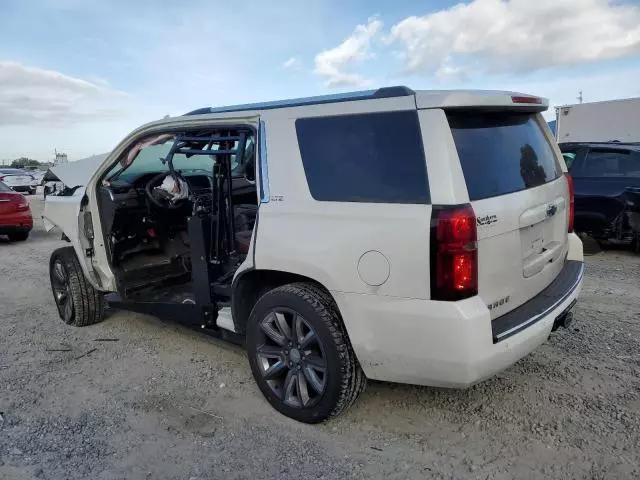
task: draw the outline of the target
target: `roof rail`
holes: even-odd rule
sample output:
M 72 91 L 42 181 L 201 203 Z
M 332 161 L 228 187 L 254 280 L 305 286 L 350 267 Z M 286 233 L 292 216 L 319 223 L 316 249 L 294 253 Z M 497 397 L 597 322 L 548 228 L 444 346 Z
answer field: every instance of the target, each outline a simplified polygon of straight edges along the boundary
M 318 96 L 258 103 L 218 107 L 207 107 L 199 109 L 187 113 L 184 115 L 193 115 L 217 113 L 273 109 L 313 105 L 351 101 L 409 96 L 416 94 L 413 90 L 404 86 L 394 86 L 390 87 L 385 87 L 374 90 L 370 90 Z

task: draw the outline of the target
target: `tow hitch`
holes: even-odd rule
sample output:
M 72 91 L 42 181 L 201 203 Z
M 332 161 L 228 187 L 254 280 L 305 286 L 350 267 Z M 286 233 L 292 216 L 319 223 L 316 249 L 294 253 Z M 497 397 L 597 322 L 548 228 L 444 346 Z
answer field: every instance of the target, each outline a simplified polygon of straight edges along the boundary
M 571 310 L 577 301 L 575 299 L 555 320 L 551 331 L 556 331 L 560 327 L 569 328 L 569 327 L 573 320 L 573 313 Z

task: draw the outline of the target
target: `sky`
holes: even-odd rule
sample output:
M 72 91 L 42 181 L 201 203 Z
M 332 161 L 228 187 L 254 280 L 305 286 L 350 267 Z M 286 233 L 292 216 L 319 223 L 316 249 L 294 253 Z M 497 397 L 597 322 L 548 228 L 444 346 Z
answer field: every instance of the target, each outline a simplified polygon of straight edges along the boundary
M 54 149 L 68 153 L 70 161 L 109 151 L 138 125 L 170 115 L 179 115 L 200 107 L 283 99 L 402 84 L 415 89 L 492 89 L 520 91 L 549 98 L 552 106 L 575 103 L 580 89 L 586 102 L 640 96 L 640 0 L 470 0 L 460 3 L 444 0 L 425 1 L 407 0 L 247 0 L 240 2 L 203 0 L 0 0 L 0 160 L 26 156 L 43 161 L 52 160 Z

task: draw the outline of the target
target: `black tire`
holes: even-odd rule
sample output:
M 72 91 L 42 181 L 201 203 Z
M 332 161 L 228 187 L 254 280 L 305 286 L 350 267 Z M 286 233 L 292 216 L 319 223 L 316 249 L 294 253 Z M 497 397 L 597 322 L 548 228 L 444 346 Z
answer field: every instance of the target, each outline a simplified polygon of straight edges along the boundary
M 91 325 L 99 322 L 103 319 L 104 301 L 103 294 L 92 286 L 85 277 L 76 255 L 73 247 L 64 247 L 54 251 L 50 260 L 50 278 L 53 296 L 60 317 L 66 324 L 79 327 Z
M 366 385 L 366 378 L 355 356 L 335 302 L 323 289 L 307 283 L 296 283 L 282 286 L 269 291 L 260 298 L 252 310 L 247 326 L 246 343 L 251 370 L 260 390 L 272 406 L 281 413 L 296 420 L 307 423 L 317 423 L 339 414 L 354 403 Z M 285 334 L 278 337 L 284 340 L 284 346 L 280 346 L 270 335 L 284 332 L 289 327 L 289 337 Z M 274 313 L 279 314 L 287 323 L 283 330 Z M 323 361 L 324 371 L 316 369 L 319 357 Z M 275 370 L 279 371 L 277 377 L 267 374 Z M 293 339 L 293 344 L 287 343 L 286 338 Z M 303 345 L 308 337 L 314 340 Z M 277 329 L 271 330 L 269 325 L 275 325 Z M 291 396 L 288 388 L 290 384 Z
M 9 240 L 13 242 L 20 241 L 25 241 L 28 239 L 29 235 L 29 231 L 22 231 L 20 232 L 13 232 L 8 234 L 8 236 Z

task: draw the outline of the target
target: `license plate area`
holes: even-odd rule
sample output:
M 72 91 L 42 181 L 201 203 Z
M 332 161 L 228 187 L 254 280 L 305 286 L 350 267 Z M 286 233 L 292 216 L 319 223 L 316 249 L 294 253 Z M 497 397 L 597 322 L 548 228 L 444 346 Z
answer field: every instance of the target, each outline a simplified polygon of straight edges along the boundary
M 543 221 L 536 224 L 525 227 L 521 229 L 521 246 L 523 261 L 534 256 L 542 254 L 550 233 L 547 228 L 549 221 Z

